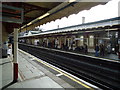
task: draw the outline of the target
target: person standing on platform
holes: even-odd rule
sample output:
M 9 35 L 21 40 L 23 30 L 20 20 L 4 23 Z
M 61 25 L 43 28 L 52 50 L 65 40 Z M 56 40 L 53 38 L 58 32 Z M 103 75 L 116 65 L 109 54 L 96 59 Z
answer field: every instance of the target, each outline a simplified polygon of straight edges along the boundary
M 72 44 L 72 50 L 75 50 L 75 41 L 73 41 Z
M 101 44 L 100 47 L 100 55 L 103 56 L 104 56 L 105 52 L 105 49 L 103 44 Z
M 13 41 L 14 37 L 12 36 L 9 37 L 9 42 L 7 43 L 10 43 L 12 47 L 12 52 L 14 58 L 14 39 Z
M 55 41 L 55 47 L 57 50 L 59 43 L 58 39 L 57 38 Z
M 119 45 L 117 43 L 115 46 L 115 54 L 118 55 L 119 49 Z
M 12 44 L 8 44 L 8 48 L 7 53 L 9 57 L 12 55 Z
M 95 49 L 95 56 L 98 57 L 99 55 L 99 48 L 98 44 L 96 44 Z
M 84 44 L 84 53 L 87 54 L 88 52 L 88 48 L 87 44 Z

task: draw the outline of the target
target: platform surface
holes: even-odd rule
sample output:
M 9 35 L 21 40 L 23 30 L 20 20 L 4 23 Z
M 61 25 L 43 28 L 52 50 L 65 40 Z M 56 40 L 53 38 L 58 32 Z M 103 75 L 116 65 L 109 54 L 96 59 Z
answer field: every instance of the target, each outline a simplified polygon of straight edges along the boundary
M 52 88 L 50 89 L 60 88 L 64 90 L 64 89 L 69 88 L 70 90 L 70 88 L 75 90 L 79 88 L 81 89 L 82 88 L 88 88 L 86 87 L 91 88 L 83 83 L 83 85 L 78 84 L 80 83 L 75 83 L 70 80 L 68 80 L 72 77 L 68 78 L 66 77 L 60 73 L 49 68 L 49 65 L 48 67 L 44 65 L 43 66 L 41 61 L 39 61 L 35 60 L 34 56 L 30 55 L 27 53 L 21 50 L 18 50 L 18 63 L 19 73 L 18 82 L 14 83 L 12 82 L 13 78 L 13 66 L 12 57 L 11 57 L 0 59 L 1 63 L 0 61 L 0 70 L 1 68 L 0 72 L 2 73 L 2 77 L 0 77 L 0 88 L 4 89 L 9 88 Z

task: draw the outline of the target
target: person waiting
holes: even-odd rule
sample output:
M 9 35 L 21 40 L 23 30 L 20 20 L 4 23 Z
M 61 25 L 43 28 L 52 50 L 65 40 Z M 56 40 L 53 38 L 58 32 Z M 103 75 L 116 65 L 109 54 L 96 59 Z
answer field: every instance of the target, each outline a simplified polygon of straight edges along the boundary
M 99 48 L 98 44 L 96 44 L 95 49 L 95 56 L 98 57 L 99 55 Z
M 12 54 L 12 44 L 8 44 L 8 48 L 7 53 L 9 58 Z

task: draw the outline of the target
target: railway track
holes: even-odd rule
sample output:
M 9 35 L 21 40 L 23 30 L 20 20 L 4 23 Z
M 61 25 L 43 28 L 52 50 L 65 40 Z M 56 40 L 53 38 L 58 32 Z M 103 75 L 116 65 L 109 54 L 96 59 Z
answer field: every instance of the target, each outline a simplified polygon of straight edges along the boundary
M 120 89 L 120 70 L 120 63 L 118 62 L 114 62 L 110 61 L 102 60 L 98 58 L 95 58 L 82 56 L 75 54 L 63 52 L 58 51 L 60 50 L 55 50 L 51 49 L 43 48 L 31 45 L 19 44 L 19 48 L 27 52 L 32 54 L 33 55 L 46 61 L 70 73 L 71 73 L 76 76 L 83 79 L 84 80 L 89 82 L 103 89 Z

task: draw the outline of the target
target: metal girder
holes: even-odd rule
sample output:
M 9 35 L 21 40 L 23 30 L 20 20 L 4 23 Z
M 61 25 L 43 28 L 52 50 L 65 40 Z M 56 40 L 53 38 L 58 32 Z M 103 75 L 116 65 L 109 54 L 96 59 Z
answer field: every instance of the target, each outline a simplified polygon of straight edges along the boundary
M 3 22 L 16 23 L 21 24 L 23 21 L 20 19 L 10 18 L 6 17 L 2 17 L 2 19 L 0 16 L 0 20 L 4 21 Z
M 4 5 L 0 5 L 1 8 L 5 8 L 13 10 L 17 10 L 21 12 L 20 16 L 21 14 L 20 19 L 15 18 L 11 17 L 7 17 L 3 16 L 4 12 L 2 13 L 0 13 L 1 14 L 0 21 L 12 23 L 17 23 L 22 24 L 23 23 L 23 19 L 24 15 L 23 17 L 24 11 L 22 8 L 13 7 L 13 6 Z M 12 15 L 12 14 L 11 13 L 11 15 Z M 18 16 L 19 16 L 19 15 L 18 14 Z
M 47 12 L 47 11 L 51 9 L 40 7 L 41 6 L 37 6 L 30 4 L 26 3 L 22 3 L 24 7 L 31 7 L 27 10 L 25 10 L 24 14 L 25 12 L 25 14 L 31 11 L 36 10 L 42 10 Z

